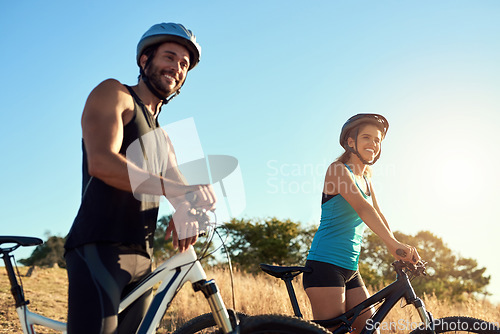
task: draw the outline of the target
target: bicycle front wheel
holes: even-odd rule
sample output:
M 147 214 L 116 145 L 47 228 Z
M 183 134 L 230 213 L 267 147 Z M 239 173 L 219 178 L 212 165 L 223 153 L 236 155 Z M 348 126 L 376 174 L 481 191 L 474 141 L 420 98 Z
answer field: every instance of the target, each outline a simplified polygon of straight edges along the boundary
M 311 322 L 299 318 L 280 315 L 260 315 L 258 316 L 254 316 L 248 317 L 241 322 L 240 331 L 241 334 L 265 334 L 269 333 L 278 334 L 324 334 L 331 333 L 323 327 Z
M 456 316 L 454 317 L 448 317 L 437 319 L 434 322 L 435 328 L 434 326 L 435 333 L 467 333 L 490 334 L 500 334 L 500 329 L 497 324 L 491 323 L 483 320 L 467 317 Z M 409 334 L 427 334 L 431 332 L 422 328 L 417 328 Z
M 222 333 L 222 331 L 219 331 L 212 313 L 205 313 L 190 320 L 177 329 L 173 334 L 201 334 L 218 333 Z M 231 321 L 234 327 L 236 322 L 235 320 L 234 311 L 228 309 Z M 238 319 L 241 321 L 247 317 L 248 317 L 245 313 L 236 312 Z

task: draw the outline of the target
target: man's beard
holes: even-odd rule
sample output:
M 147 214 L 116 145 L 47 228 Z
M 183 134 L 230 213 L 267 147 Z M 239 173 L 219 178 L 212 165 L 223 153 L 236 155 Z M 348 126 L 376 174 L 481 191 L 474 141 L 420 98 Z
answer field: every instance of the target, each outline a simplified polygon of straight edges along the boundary
M 155 65 L 151 63 L 145 71 L 146 74 L 151 85 L 163 96 L 167 98 L 174 93 L 179 89 L 180 89 L 180 85 L 175 86 L 174 89 L 170 89 L 170 87 L 166 85 L 162 79 L 163 75 L 159 69 Z M 172 78 L 176 76 L 172 74 Z

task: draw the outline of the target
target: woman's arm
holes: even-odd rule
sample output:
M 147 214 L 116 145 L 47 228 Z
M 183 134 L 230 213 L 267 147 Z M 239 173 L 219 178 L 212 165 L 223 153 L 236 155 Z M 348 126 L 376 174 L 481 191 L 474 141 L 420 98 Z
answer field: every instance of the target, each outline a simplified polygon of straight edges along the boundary
M 418 261 L 418 255 L 413 247 L 401 243 L 396 239 L 386 223 L 384 218 L 379 214 L 378 210 L 365 199 L 358 188 L 351 174 L 345 166 L 339 162 L 334 162 L 329 168 L 327 172 L 324 189 L 330 191 L 329 194 L 340 194 L 353 208 L 358 214 L 363 221 L 373 232 L 379 236 L 386 245 L 393 256 L 398 259 L 402 259 L 412 261 L 414 256 Z M 395 253 L 397 249 L 402 249 L 410 256 L 402 257 Z
M 391 230 L 389 225 L 385 217 L 382 213 L 378 204 L 373 186 L 373 185 L 370 179 L 369 185 L 370 187 L 370 193 L 372 198 L 373 204 L 373 205 L 375 209 L 386 226 L 389 230 Z

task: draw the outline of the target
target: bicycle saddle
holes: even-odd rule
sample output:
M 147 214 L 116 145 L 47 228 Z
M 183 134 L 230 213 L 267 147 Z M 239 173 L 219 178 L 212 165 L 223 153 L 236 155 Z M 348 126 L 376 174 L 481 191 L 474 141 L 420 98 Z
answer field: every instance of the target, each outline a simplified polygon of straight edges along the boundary
M 17 236 L 0 236 L 0 245 L 6 243 L 13 243 L 17 244 L 21 246 L 34 246 L 42 244 L 43 242 L 41 239 L 33 237 Z
M 307 267 L 297 266 L 278 266 L 261 263 L 259 266 L 260 266 L 261 270 L 270 275 L 281 279 L 285 277 L 293 277 L 300 274 L 304 272 L 312 272 L 312 269 Z

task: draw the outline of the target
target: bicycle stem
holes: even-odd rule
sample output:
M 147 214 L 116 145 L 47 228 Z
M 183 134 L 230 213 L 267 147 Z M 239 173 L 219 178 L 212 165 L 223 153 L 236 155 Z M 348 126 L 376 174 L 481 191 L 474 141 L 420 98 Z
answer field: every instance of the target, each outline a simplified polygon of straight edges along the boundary
M 216 323 L 223 331 L 225 333 L 229 333 L 233 331 L 228 312 L 225 306 L 216 284 L 214 280 L 202 280 L 192 284 L 194 291 L 202 291 L 209 304 Z

